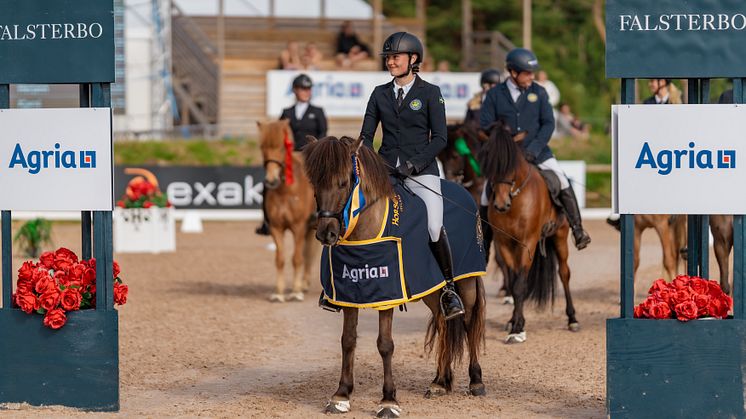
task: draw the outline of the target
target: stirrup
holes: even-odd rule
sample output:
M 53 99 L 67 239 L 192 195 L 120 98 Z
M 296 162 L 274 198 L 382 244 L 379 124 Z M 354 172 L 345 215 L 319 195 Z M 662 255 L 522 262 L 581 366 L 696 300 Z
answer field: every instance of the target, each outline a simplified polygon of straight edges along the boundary
M 325 299 L 322 291 L 318 304 L 319 307 L 327 311 L 339 313 L 341 311 L 341 307 L 334 304 Z
M 443 315 L 446 321 L 450 320 L 457 317 L 465 314 L 463 302 L 458 294 L 455 290 L 451 289 L 447 285 L 444 287 L 440 297 L 440 308 Z M 451 294 L 451 297 L 456 299 L 458 303 L 459 309 L 451 314 L 450 315 L 446 313 L 446 310 L 444 298 L 447 294 Z

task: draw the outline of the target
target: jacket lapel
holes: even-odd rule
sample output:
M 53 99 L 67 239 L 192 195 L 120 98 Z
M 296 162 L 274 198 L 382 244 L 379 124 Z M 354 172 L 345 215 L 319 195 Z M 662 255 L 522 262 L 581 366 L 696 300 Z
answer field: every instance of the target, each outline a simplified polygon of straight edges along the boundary
M 516 110 L 518 110 L 518 106 L 517 106 L 516 102 L 513 101 L 510 91 L 507 85 L 507 83 L 502 83 L 501 88 L 502 92 L 505 97 L 506 101 L 512 105 Z M 520 101 L 520 96 L 519 99 Z

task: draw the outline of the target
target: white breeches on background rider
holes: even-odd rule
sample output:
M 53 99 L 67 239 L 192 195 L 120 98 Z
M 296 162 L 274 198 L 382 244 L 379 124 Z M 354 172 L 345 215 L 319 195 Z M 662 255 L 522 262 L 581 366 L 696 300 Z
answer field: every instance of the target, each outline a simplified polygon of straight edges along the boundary
M 559 179 L 560 185 L 561 191 L 570 187 L 570 182 L 566 175 L 562 170 L 556 158 L 552 157 L 537 165 L 542 170 L 549 170 L 555 173 Z M 486 189 L 489 182 L 485 182 L 481 196 L 480 203 L 483 207 L 489 205 Z

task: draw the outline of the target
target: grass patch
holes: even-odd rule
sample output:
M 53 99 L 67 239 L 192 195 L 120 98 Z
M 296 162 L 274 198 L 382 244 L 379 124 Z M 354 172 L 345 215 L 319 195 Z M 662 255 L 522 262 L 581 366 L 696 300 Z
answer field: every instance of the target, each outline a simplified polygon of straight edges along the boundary
M 117 141 L 114 145 L 114 156 L 115 164 L 132 166 L 137 165 L 161 165 L 166 166 L 173 165 L 196 166 L 240 166 L 261 164 L 261 154 L 255 140 L 239 140 L 231 139 L 211 141 L 200 139 L 192 140 L 138 141 Z

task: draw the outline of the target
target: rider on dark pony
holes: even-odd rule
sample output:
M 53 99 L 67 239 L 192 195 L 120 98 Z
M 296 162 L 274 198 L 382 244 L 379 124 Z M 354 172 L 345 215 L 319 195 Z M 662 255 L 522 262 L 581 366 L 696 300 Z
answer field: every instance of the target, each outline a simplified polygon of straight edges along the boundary
M 393 78 L 391 82 L 376 87 L 369 99 L 361 132 L 365 145 L 373 148 L 373 139 L 377 126 L 381 122 L 383 133 L 382 144 L 378 152 L 393 170 L 394 174 L 403 179 L 406 186 L 422 199 L 427 209 L 430 248 L 446 281 L 441 296 L 441 310 L 447 320 L 464 314 L 463 304 L 455 289 L 453 281 L 453 265 L 449 241 L 443 223 L 443 204 L 438 167 L 435 161 L 437 154 L 446 146 L 447 136 L 444 100 L 438 87 L 422 80 L 417 74 L 424 57 L 422 43 L 415 35 L 404 32 L 398 32 L 389 36 L 384 43 L 381 56 L 385 57 L 386 66 Z
M 591 238 L 583 228 L 578 204 L 569 180 L 561 169 L 548 144 L 555 126 L 552 109 L 545 89 L 534 82 L 534 72 L 539 69 L 538 59 L 529 49 L 517 48 L 509 52 L 506 58 L 506 66 L 510 76 L 507 80 L 490 90 L 481 108 L 480 125 L 483 130 L 489 130 L 497 120 L 503 120 L 511 129 L 513 139 L 521 145 L 527 160 L 543 170 L 550 170 L 556 174 L 560 182 L 560 200 L 573 232 L 576 248 L 581 251 L 591 242 Z M 483 220 L 486 220 L 489 190 L 490 186 L 486 183 L 482 196 L 480 212 Z M 485 247 L 488 254 L 492 233 L 490 228 L 484 229 Z

